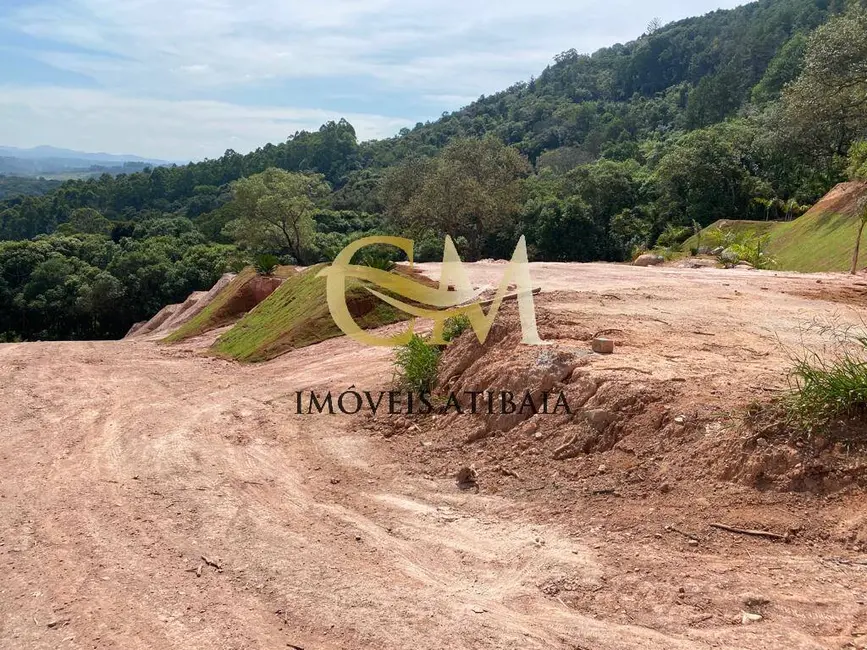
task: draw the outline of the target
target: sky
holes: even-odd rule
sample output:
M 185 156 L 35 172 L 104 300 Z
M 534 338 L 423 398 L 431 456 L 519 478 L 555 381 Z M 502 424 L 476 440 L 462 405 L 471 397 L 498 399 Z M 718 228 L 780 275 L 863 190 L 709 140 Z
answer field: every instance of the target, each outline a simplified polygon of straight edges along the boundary
M 219 157 L 228 148 L 244 153 L 270 142 L 280 142 L 297 130 L 315 130 L 325 121 L 345 117 L 353 124 L 361 140 L 393 136 L 402 128 L 431 119 L 540 73 L 557 53 L 574 48 L 583 54 L 640 36 L 655 16 L 666 22 L 742 4 L 741 0 L 249 0 L 0 0 L 0 145 L 23 147 L 48 145 L 86 151 L 137 155 L 176 161 Z

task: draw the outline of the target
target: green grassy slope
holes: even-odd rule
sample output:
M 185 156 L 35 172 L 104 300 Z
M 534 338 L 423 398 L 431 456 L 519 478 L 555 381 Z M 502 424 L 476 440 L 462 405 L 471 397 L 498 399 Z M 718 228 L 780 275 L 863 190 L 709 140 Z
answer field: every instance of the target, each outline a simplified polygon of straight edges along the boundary
M 806 272 L 849 271 L 859 222 L 860 203 L 867 198 L 867 183 L 852 182 L 839 184 L 807 213 L 791 222 L 718 221 L 704 230 L 703 235 L 716 228 L 743 233 L 750 231 L 769 236 L 767 252 L 777 260 L 779 269 Z M 698 244 L 695 236 L 684 242 L 683 249 L 688 250 Z
M 247 267 L 240 272 L 202 311 L 163 340 L 164 343 L 176 343 L 231 323 L 239 317 L 231 305 L 247 284 L 256 277 L 257 273 L 252 267 Z M 293 274 L 294 270 L 290 267 L 279 267 L 275 273 L 277 277 L 286 278 Z
M 258 362 L 272 359 L 290 350 L 305 347 L 343 334 L 332 320 L 326 300 L 326 280 L 315 276 L 325 265 L 318 265 L 305 270 L 292 277 L 220 338 L 212 348 L 218 355 L 246 362 Z M 373 297 L 358 282 L 348 281 L 346 294 L 349 308 L 359 326 L 368 329 L 404 320 L 406 315 Z

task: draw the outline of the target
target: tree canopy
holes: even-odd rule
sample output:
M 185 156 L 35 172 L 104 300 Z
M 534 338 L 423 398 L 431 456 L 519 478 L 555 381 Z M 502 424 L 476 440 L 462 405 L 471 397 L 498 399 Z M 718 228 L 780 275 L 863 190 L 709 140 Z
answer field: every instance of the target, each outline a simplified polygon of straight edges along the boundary
M 0 177 L 0 336 L 7 338 L 113 337 L 191 291 L 206 289 L 225 271 L 246 263 L 257 253 L 278 255 L 285 264 L 330 261 L 348 242 L 371 233 L 415 236 L 417 259 L 437 259 L 442 252 L 442 235 L 451 234 L 465 258 L 508 257 L 519 235 L 526 235 L 532 259 L 565 261 L 626 260 L 636 248 L 676 243 L 694 229 L 718 219 L 793 218 L 843 179 L 867 179 L 867 0 L 762 0 L 738 7 L 664 25 L 655 20 L 639 38 L 585 55 L 573 49 L 561 53 L 537 76 L 389 138 L 360 143 L 351 124 L 342 118 L 244 154 L 229 150 L 218 159 L 62 182 Z

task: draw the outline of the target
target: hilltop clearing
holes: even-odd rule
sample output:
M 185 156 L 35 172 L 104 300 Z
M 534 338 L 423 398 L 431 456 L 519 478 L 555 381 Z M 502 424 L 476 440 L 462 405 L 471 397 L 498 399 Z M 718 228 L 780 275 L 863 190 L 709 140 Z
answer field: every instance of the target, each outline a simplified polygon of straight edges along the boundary
M 222 332 L 218 329 L 170 347 L 147 341 L 0 344 L 0 390 L 6 426 L 0 428 L 0 628 L 8 647 L 201 648 L 543 648 L 599 650 L 697 648 L 857 648 L 867 624 L 862 562 L 867 541 L 864 492 L 857 482 L 761 483 L 728 471 L 766 457 L 755 433 L 740 427 L 748 403 L 767 401 L 786 385 L 787 348 L 821 342 L 810 322 L 860 323 L 846 297 L 865 292 L 863 280 L 841 275 L 583 265 L 533 264 L 533 281 L 544 289 L 537 300 L 543 337 L 555 340 L 554 350 L 586 358 L 565 384 L 575 393 L 582 376 L 600 386 L 590 406 L 628 418 L 611 424 L 613 435 L 567 455 L 555 453 L 578 432 L 579 422 L 540 421 L 536 432 L 518 427 L 469 441 L 475 422 L 450 416 L 426 421 L 294 414 L 295 391 L 388 390 L 392 375 L 391 352 L 337 337 L 252 367 L 202 354 Z M 539 350 L 491 350 L 488 368 L 522 368 Z M 604 330 L 618 343 L 614 355 L 586 357 L 588 337 Z M 471 265 L 474 284 L 498 283 L 502 264 Z M 710 528 L 711 522 L 787 535 L 787 542 Z M 458 469 L 473 466 L 477 488 L 461 491 L 454 481 Z M 462 382 L 483 376 L 467 366 Z M 846 462 L 863 463 L 856 448 Z M 782 448 L 771 436 L 768 450 Z

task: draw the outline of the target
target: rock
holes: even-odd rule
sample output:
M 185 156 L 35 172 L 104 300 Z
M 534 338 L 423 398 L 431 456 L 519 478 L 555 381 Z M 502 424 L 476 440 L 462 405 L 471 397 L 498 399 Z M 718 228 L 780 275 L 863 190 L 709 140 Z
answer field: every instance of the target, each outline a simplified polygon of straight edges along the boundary
M 670 484 L 666 482 L 665 482 L 660 485 L 659 490 L 662 494 L 666 494 L 670 493 L 672 489 Z
M 691 546 L 698 546 L 699 542 L 698 540 L 694 539 L 689 539 L 688 541 L 688 545 Z
M 685 262 L 681 265 L 682 267 L 695 269 L 702 268 L 712 268 L 716 267 L 717 263 L 713 260 L 701 259 L 693 259 Z
M 711 250 L 711 254 L 715 256 L 718 256 L 722 254 L 725 249 L 723 248 L 725 247 L 718 247 Z
M 674 422 L 679 425 L 684 425 L 686 420 L 685 416 L 681 415 L 674 417 Z
M 758 622 L 763 620 L 763 617 L 761 615 L 747 612 L 742 612 L 741 623 L 745 625 Z
M 737 264 L 739 261 L 739 257 L 731 248 L 725 248 L 718 256 L 721 261 L 727 264 Z
M 597 432 L 601 433 L 616 419 L 615 415 L 607 411 L 600 409 L 586 410 L 584 413 L 586 420 L 590 426 L 594 428 Z
M 594 338 L 591 344 L 593 352 L 600 354 L 612 354 L 614 351 L 614 341 L 606 338 Z
M 474 466 L 465 466 L 459 470 L 456 476 L 456 482 L 459 487 L 471 487 L 476 485 L 478 476 Z
M 663 256 L 652 254 L 644 254 L 633 260 L 633 265 L 643 267 L 662 265 L 665 261 Z

